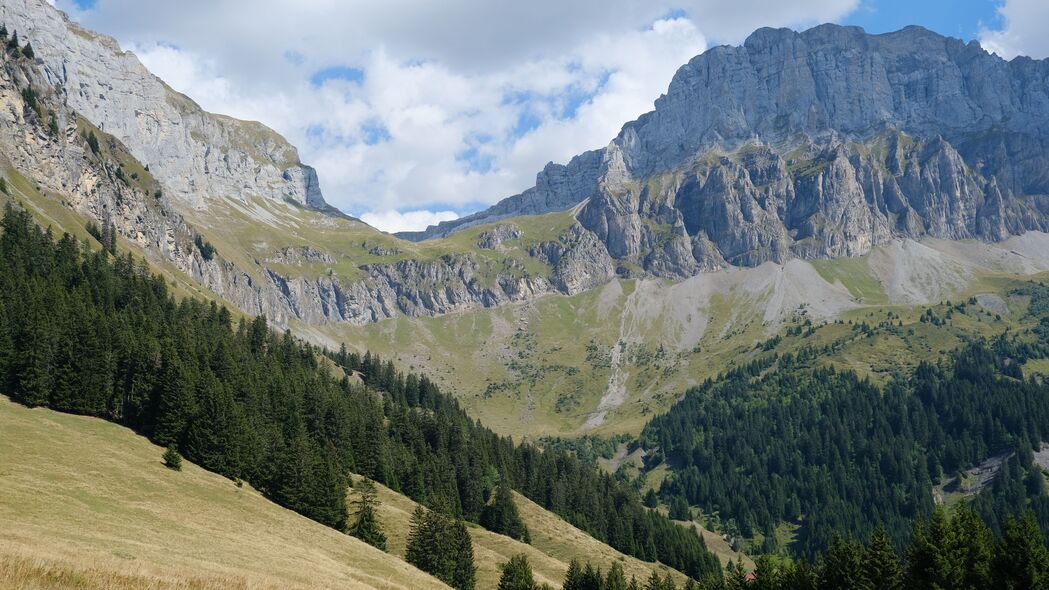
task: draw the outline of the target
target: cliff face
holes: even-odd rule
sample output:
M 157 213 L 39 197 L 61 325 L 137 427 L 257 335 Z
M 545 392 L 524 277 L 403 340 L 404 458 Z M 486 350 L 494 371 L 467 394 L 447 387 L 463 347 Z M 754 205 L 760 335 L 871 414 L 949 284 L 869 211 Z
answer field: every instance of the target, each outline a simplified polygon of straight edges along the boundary
M 17 30 L 23 40 L 32 41 L 38 61 L 50 86 L 63 88 L 63 100 L 72 109 L 124 143 L 139 161 L 146 164 L 172 197 L 197 209 L 206 208 L 209 199 L 224 197 L 241 198 L 253 196 L 292 201 L 317 208 L 326 207 L 315 170 L 299 162 L 297 150 L 278 134 L 261 124 L 210 114 L 151 74 L 132 53 L 121 51 L 116 41 L 81 28 L 44 0 L 0 0 L 0 19 L 11 31 Z
M 795 257 L 816 258 L 859 255 L 896 237 L 998 240 L 1030 230 L 1046 230 L 1049 184 L 1049 62 L 1020 58 L 1008 62 L 968 44 L 914 26 L 886 35 L 868 35 L 858 28 L 824 25 L 802 33 L 769 29 L 757 30 L 741 47 L 715 47 L 682 66 L 653 111 L 626 125 L 608 147 L 576 157 L 565 166 L 548 165 L 534 187 L 483 212 L 403 237 L 416 240 L 448 234 L 462 227 L 521 214 L 568 208 L 586 200 L 578 215 L 579 222 L 603 242 L 624 273 L 679 277 L 732 264 L 748 266 Z

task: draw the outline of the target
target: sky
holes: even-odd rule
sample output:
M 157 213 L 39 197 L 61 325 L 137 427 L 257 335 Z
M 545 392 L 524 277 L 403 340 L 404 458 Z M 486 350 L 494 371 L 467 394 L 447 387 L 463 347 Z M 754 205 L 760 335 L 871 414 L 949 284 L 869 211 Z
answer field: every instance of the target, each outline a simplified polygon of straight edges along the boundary
M 469 0 L 51 0 L 84 26 L 115 37 L 124 49 L 133 51 L 154 73 L 210 111 L 265 123 L 297 145 L 302 161 L 317 168 L 326 201 L 384 231 L 411 230 L 473 212 L 534 185 L 536 173 L 549 161 L 565 163 L 575 154 L 607 145 L 624 123 L 648 111 L 681 65 L 713 45 L 741 43 L 756 27 L 769 26 L 802 29 L 825 21 L 861 26 L 877 34 L 915 23 L 947 35 L 973 40 L 1007 59 L 1020 55 L 1049 58 L 1049 1 L 1043 0 L 653 0 L 531 0 L 527 3 Z

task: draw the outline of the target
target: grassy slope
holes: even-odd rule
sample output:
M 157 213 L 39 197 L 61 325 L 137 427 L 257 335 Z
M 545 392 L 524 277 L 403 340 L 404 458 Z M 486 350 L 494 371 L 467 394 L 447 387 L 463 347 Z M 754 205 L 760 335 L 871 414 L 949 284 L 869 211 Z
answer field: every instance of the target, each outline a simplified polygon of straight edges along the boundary
M 912 367 L 920 360 L 937 358 L 972 335 L 991 336 L 1016 325 L 1016 313 L 998 318 L 991 312 L 956 315 L 950 325 L 940 326 L 918 322 L 923 310 L 940 303 L 893 305 L 887 303 L 884 289 L 860 259 L 820 261 L 812 266 L 829 284 L 840 283 L 855 300 L 854 309 L 843 309 L 822 319 L 800 308 L 788 313 L 782 324 L 762 318 L 773 296 L 756 294 L 735 286 L 683 304 L 676 297 L 693 286 L 622 280 L 572 297 L 548 296 L 530 302 L 429 318 L 398 318 L 363 327 L 329 326 L 319 330 L 336 341 L 345 341 L 398 360 L 402 366 L 428 371 L 445 389 L 455 394 L 472 414 L 496 430 L 520 438 L 576 435 L 606 390 L 613 369 L 610 365 L 612 347 L 622 346 L 621 370 L 626 376 L 628 398 L 594 434 L 637 433 L 653 414 L 663 411 L 688 387 L 763 353 L 757 344 L 778 333 L 784 337 L 774 350 L 788 353 L 802 346 L 841 343 L 841 349 L 826 359 L 827 364 L 852 369 L 881 381 L 895 368 Z M 1021 275 L 979 272 L 949 296 L 958 302 L 978 293 L 995 293 L 1003 297 Z M 905 326 L 898 334 L 883 330 L 870 337 L 858 336 L 850 325 L 822 324 L 835 318 L 878 325 L 890 314 Z M 808 316 L 818 327 L 809 336 L 785 336 L 785 328 L 803 323 Z M 716 275 L 702 275 L 697 282 L 719 280 Z M 758 274 L 762 269 L 751 269 L 739 272 Z
M 231 481 L 185 462 L 182 472 L 171 471 L 161 464 L 162 450 L 124 428 L 98 419 L 67 415 L 43 409 L 28 409 L 0 397 L 0 588 L 309 588 L 313 587 L 440 588 L 445 586 L 402 561 L 271 503 L 246 486 L 238 488 Z
M 680 583 L 686 578 L 676 571 L 661 565 L 648 563 L 625 555 L 598 541 L 527 499 L 515 493 L 515 500 L 532 537 L 531 545 L 486 530 L 476 525 L 468 524 L 478 568 L 477 588 L 495 588 L 501 572 L 498 567 L 514 555 L 524 552 L 533 568 L 536 581 L 558 587 L 563 583 L 564 575 L 571 560 L 589 561 L 607 571 L 616 560 L 621 564 L 628 578 L 633 574 L 643 583 L 655 566 L 662 575 L 668 572 Z M 414 501 L 381 485 L 376 485 L 380 504 L 378 512 L 388 543 L 388 549 L 392 554 L 404 556 L 411 516 L 417 505 Z M 352 505 L 356 493 L 351 489 L 349 496 Z

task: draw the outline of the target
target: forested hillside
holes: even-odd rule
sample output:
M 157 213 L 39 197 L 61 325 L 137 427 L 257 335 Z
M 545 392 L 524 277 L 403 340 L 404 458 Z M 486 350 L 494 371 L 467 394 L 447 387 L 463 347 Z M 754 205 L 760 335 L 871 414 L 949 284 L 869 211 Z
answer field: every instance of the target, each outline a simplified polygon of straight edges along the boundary
M 25 212 L 7 208 L 0 238 L 0 377 L 13 399 L 24 404 L 107 418 L 135 429 L 161 445 L 173 445 L 198 465 L 235 479 L 244 479 L 276 502 L 339 530 L 346 525 L 345 492 L 350 471 L 364 474 L 425 504 L 475 522 L 498 483 L 505 483 L 616 549 L 647 560 L 658 560 L 696 578 L 719 570 L 718 562 L 696 534 L 643 507 L 636 488 L 562 452 L 548 452 L 498 436 L 473 421 L 425 377 L 406 375 L 371 355 L 330 354 L 348 370 L 360 372 L 365 384 L 323 363 L 321 351 L 268 329 L 264 318 L 234 324 L 226 308 L 192 299 L 175 300 L 168 292 L 165 283 L 128 255 L 112 258 L 107 251 L 93 251 L 67 235 L 57 239 L 36 227 Z
M 836 535 L 866 538 L 882 525 L 897 548 L 911 538 L 914 519 L 930 516 L 934 508 L 933 488 L 991 457 L 1016 453 L 973 504 L 997 532 L 1008 516 L 1031 507 L 1044 529 L 1049 530 L 1049 505 L 1042 470 L 1032 463 L 1032 454 L 1049 436 L 1049 389 L 1040 378 L 1025 379 L 1020 368 L 1029 358 L 1045 356 L 1044 324 L 1036 323 L 1035 328 L 985 341 L 974 341 L 937 363 L 922 362 L 912 373 L 898 375 L 880 387 L 852 372 L 820 367 L 823 351 L 803 348 L 800 354 L 769 355 L 693 389 L 665 415 L 655 418 L 642 434 L 642 444 L 657 453 L 650 467 L 664 458 L 672 471 L 659 490 L 668 501 L 681 497 L 710 515 L 717 513 L 722 530 L 748 537 L 764 537 L 763 551 L 776 550 L 777 527 L 786 522 L 798 526 L 792 549 L 806 556 L 826 548 Z M 1049 289 L 1032 282 L 1012 295 L 1030 300 L 1028 311 L 1034 321 L 1045 315 Z M 954 306 L 954 313 L 964 313 L 965 304 Z

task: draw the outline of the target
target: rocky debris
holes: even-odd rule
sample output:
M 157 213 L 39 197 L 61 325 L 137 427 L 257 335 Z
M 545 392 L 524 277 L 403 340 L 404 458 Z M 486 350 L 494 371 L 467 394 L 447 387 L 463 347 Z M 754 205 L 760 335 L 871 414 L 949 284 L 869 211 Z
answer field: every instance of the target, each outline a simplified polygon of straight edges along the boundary
M 167 194 L 192 207 L 205 209 L 210 198 L 259 196 L 279 200 L 287 200 L 320 209 L 326 208 L 315 169 L 300 163 L 296 149 L 274 131 L 257 122 L 249 122 L 204 112 L 195 102 L 173 90 L 146 69 L 134 54 L 122 51 L 114 39 L 83 30 L 45 0 L 0 0 L 0 20 L 32 43 L 45 76 L 45 84 L 62 93 L 62 100 L 71 108 L 120 141 L 163 183 Z
M 334 258 L 327 253 L 316 249 L 311 246 L 308 245 L 297 247 L 288 246 L 283 248 L 266 259 L 267 262 L 294 265 L 300 265 L 308 263 L 319 263 L 330 264 L 334 263 Z
M 370 255 L 383 257 L 392 256 L 399 256 L 402 252 L 397 248 L 379 244 L 372 243 L 368 241 L 364 241 L 362 244 L 362 248 L 366 250 Z
M 498 224 L 492 228 L 481 233 L 478 238 L 477 245 L 479 248 L 491 250 L 501 250 L 504 242 L 519 239 L 522 235 L 520 228 L 513 224 Z

